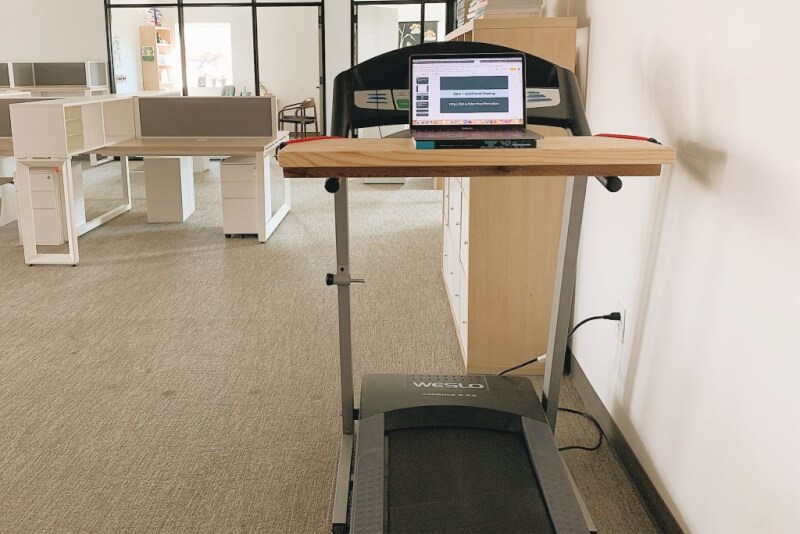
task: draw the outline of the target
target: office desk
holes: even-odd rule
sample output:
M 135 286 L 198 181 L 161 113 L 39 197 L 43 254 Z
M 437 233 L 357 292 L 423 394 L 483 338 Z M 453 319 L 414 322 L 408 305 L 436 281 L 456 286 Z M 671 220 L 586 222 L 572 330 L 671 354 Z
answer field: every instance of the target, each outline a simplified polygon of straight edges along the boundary
M 29 92 L 35 96 L 71 97 L 72 96 L 85 96 L 106 95 L 110 93 L 108 86 L 86 86 L 64 85 L 37 85 L 33 86 L 18 86 L 13 89 Z
M 661 165 L 674 161 L 675 149 L 641 141 L 598 137 L 548 137 L 539 141 L 536 149 L 482 150 L 415 150 L 410 139 L 334 139 L 317 142 L 292 144 L 283 151 L 280 158 L 286 177 L 343 177 L 384 176 L 530 176 L 579 175 L 606 176 L 611 175 L 654 176 L 659 174 Z
M 31 221 L 32 216 L 24 207 L 21 211 L 22 240 L 27 264 L 69 264 L 76 265 L 79 261 L 78 237 L 131 209 L 129 156 L 154 156 L 239 155 L 256 156 L 256 181 L 259 222 L 258 241 L 265 242 L 289 212 L 291 204 L 291 189 L 289 180 L 284 182 L 284 204 L 272 214 L 270 171 L 267 159 L 276 146 L 288 138 L 288 133 L 280 131 L 277 137 L 188 139 L 176 138 L 136 138 L 89 151 L 120 157 L 123 186 L 123 199 L 121 205 L 89 221 L 77 222 L 75 214 L 75 205 L 81 203 L 82 199 L 76 197 L 70 165 L 63 165 L 61 170 L 62 182 L 62 200 L 65 206 L 66 232 L 69 252 L 61 254 L 39 254 L 36 249 L 36 240 Z M 26 181 L 26 187 L 20 187 L 21 205 L 27 207 L 31 205 L 29 185 Z M 49 160 L 26 160 L 26 165 L 31 168 L 46 168 L 54 166 Z M 26 172 L 20 179 L 29 180 Z
M 124 160 L 129 156 L 220 156 L 255 156 L 257 180 L 258 221 L 259 225 L 258 238 L 259 242 L 265 242 L 289 212 L 291 207 L 291 184 L 288 180 L 284 182 L 284 204 L 272 215 L 271 193 L 270 168 L 267 158 L 279 144 L 288 139 L 288 132 L 280 131 L 276 137 L 199 138 L 195 139 L 183 138 L 137 138 L 115 144 L 101 150 L 103 154 L 119 156 Z M 123 179 L 128 185 L 130 181 L 127 165 L 123 165 L 125 172 Z
M 286 178 L 305 177 L 327 178 L 326 189 L 334 193 L 337 268 L 327 279 L 328 284 L 338 286 L 341 397 L 342 407 L 342 436 L 334 503 L 334 516 L 343 522 L 347 509 L 354 434 L 354 411 L 350 301 L 349 287 L 352 282 L 349 263 L 348 178 L 371 176 L 401 177 L 408 176 L 469 176 L 473 179 L 489 179 L 493 176 L 529 176 L 534 180 L 539 176 L 569 176 L 565 196 L 548 346 L 542 401 L 550 426 L 554 432 L 573 301 L 579 240 L 588 176 L 659 176 L 662 165 L 672 163 L 676 156 L 673 148 L 640 141 L 592 137 L 542 138 L 535 149 L 459 150 L 415 150 L 410 139 L 333 139 L 289 145 L 280 154 L 280 162 Z

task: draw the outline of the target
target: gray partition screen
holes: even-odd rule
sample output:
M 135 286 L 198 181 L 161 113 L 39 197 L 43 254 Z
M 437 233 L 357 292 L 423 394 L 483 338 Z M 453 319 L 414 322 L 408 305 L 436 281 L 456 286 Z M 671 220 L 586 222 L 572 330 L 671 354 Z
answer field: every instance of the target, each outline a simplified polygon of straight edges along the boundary
M 90 85 L 94 87 L 108 85 L 107 74 L 107 64 L 104 62 L 89 62 L 90 74 Z
M 0 138 L 5 138 L 12 137 L 12 133 L 10 117 L 10 110 L 9 106 L 13 104 L 36 101 L 47 100 L 52 100 L 52 98 L 0 98 Z
M 5 87 L 10 86 L 10 78 L 9 74 L 8 63 L 0 63 L 0 86 Z
M 33 86 L 34 84 L 33 63 L 13 63 L 13 71 L 15 86 Z
M 33 63 L 35 86 L 55 86 L 59 85 L 76 86 L 88 86 L 88 81 L 86 78 L 86 67 L 85 63 Z
M 273 137 L 276 133 L 273 127 L 274 118 L 272 111 L 273 102 L 271 97 L 148 97 L 139 99 L 141 133 L 142 137 Z

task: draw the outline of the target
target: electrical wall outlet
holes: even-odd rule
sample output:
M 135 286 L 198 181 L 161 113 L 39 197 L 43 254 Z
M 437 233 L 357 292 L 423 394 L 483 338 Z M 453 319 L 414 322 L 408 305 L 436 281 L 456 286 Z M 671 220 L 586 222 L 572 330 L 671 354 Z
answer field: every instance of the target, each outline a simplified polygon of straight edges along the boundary
M 618 322 L 617 327 L 618 327 L 617 334 L 617 338 L 620 344 L 624 343 L 625 336 L 626 318 L 626 307 L 619 302 L 617 304 L 617 310 L 620 314 L 621 318 Z

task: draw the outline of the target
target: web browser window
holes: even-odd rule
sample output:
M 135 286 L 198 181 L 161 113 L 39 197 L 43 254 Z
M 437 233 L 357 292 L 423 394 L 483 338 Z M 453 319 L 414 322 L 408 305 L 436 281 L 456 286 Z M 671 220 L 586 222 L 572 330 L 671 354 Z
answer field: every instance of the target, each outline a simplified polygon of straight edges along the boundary
M 456 58 L 413 58 L 411 68 L 412 126 L 520 125 L 525 123 L 523 64 L 523 57 L 460 57 Z

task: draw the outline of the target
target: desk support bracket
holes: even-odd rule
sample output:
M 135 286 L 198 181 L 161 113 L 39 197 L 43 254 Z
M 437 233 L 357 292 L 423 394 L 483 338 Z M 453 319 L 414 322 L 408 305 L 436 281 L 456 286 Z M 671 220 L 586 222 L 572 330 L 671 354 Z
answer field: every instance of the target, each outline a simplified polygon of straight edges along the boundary
M 563 376 L 567 344 L 574 299 L 577 267 L 577 258 L 587 184 L 587 176 L 568 178 L 565 194 L 560 240 L 550 324 L 547 356 L 542 397 L 542 403 L 551 430 L 555 432 L 561 384 Z

